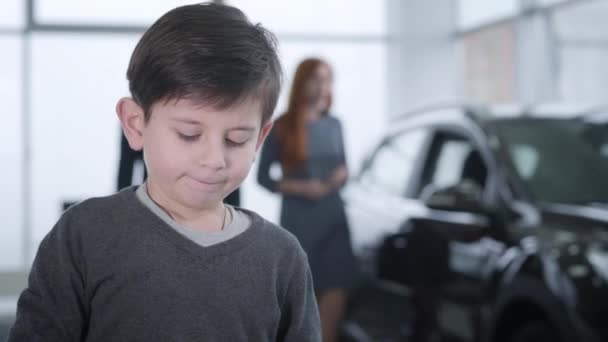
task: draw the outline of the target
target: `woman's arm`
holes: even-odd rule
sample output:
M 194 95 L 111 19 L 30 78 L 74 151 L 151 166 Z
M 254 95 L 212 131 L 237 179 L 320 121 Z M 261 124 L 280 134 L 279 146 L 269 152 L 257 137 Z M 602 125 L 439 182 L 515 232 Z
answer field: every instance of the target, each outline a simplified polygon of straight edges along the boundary
M 336 131 L 334 135 L 336 139 L 336 143 L 338 146 L 338 161 L 340 166 L 336 167 L 332 172 L 329 177 L 327 181 L 332 191 L 339 189 L 345 185 L 347 181 L 348 177 L 348 170 L 346 164 L 346 159 L 345 146 L 341 123 L 336 118 Z
M 278 140 L 275 133 L 271 132 L 263 145 L 258 169 L 257 180 L 260 185 L 272 192 L 278 192 L 284 194 L 294 195 L 304 197 L 310 199 L 317 199 L 323 197 L 333 190 L 333 188 L 329 181 L 322 181 L 318 179 L 308 179 L 304 180 L 284 178 L 280 180 L 276 180 L 271 177 L 270 172 L 272 165 L 280 161 L 279 154 L 279 147 Z
M 322 181 L 318 179 L 298 180 L 282 179 L 278 184 L 278 191 L 284 194 L 288 194 L 300 196 L 310 199 L 315 200 L 321 198 L 325 196 L 333 190 L 332 185 L 326 181 Z
M 342 165 L 333 170 L 330 176 L 327 181 L 328 185 L 331 189 L 331 190 L 335 190 L 340 188 L 345 185 L 348 178 L 348 171 L 345 165 Z

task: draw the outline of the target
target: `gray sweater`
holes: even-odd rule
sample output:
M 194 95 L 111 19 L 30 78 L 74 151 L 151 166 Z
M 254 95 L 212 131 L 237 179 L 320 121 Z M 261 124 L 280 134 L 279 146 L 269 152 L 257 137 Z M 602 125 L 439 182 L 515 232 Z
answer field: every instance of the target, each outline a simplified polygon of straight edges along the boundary
M 310 271 L 305 254 L 296 239 L 283 229 L 248 211 L 252 224 L 246 231 L 227 241 L 207 247 L 198 245 L 171 228 L 136 198 L 135 187 L 129 187 L 112 196 L 88 200 L 68 209 L 41 243 L 30 273 L 28 286 L 20 296 L 15 324 L 9 333 L 9 341 L 223 341 L 320 341 L 320 326 Z

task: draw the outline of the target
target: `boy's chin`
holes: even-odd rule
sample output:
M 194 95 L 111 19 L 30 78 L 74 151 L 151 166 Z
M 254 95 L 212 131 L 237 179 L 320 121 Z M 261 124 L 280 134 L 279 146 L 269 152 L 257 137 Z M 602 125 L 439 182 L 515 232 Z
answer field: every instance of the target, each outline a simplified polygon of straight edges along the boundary
M 194 194 L 190 194 L 182 198 L 183 204 L 188 207 L 194 209 L 205 210 L 214 209 L 223 202 L 223 196 L 219 195 L 202 194 L 198 195 Z

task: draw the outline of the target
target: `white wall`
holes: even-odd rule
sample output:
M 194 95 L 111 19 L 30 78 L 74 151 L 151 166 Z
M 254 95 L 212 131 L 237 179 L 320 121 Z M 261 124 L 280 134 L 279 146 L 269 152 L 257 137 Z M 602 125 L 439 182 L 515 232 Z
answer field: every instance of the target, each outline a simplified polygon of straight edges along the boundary
M 22 28 L 25 23 L 25 2 L 22 0 L 3 0 L 0 6 L 0 28 L 6 28 L 13 29 Z
M 0 271 L 9 271 L 21 268 L 23 257 L 23 230 L 21 229 L 23 221 L 23 198 L 22 187 L 24 178 L 23 169 L 23 158 L 24 158 L 22 109 L 23 81 L 20 77 L 23 63 L 22 48 L 23 43 L 20 37 L 0 36 L 0 63 L 0 102 L 2 106 L 0 113 L 0 120 L 2 129 L 0 135 L 0 257 Z
M 388 17 L 390 41 L 388 48 L 387 62 L 388 74 L 388 108 L 389 116 L 398 115 L 413 107 L 463 95 L 464 91 L 461 86 L 462 65 L 454 35 L 456 28 L 456 2 L 449 0 L 388 0 Z
M 34 15 L 38 23 L 60 25 L 65 24 L 88 25 L 114 26 L 118 25 L 129 26 L 143 26 L 151 24 L 151 22 L 169 10 L 180 5 L 190 4 L 203 1 L 175 0 L 131 0 L 127 1 L 117 0 L 91 1 L 71 0 L 34 0 L 35 6 Z M 22 0 L 10 0 L 13 1 L 24 1 Z
M 31 167 L 31 214 L 33 247 L 37 246 L 61 214 L 63 201 L 79 201 L 89 197 L 107 195 L 115 190 L 119 155 L 120 127 L 114 110 L 116 102 L 121 96 L 129 96 L 126 71 L 131 51 L 136 43 L 137 35 L 68 34 L 33 34 L 32 41 L 31 88 L 31 126 L 32 144 Z

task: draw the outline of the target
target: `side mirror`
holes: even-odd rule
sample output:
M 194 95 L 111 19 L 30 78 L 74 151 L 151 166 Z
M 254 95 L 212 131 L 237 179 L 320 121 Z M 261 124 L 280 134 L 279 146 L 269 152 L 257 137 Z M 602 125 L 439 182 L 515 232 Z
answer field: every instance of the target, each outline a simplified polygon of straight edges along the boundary
M 484 231 L 490 227 L 492 213 L 482 202 L 483 189 L 476 183 L 466 180 L 456 185 L 436 190 L 432 189 L 426 189 L 423 193 L 423 200 L 425 204 L 432 212 L 428 217 L 417 220 L 422 223 L 429 224 L 439 230 L 447 237 L 451 239 L 463 241 L 474 241 L 484 235 Z M 460 229 L 452 229 L 457 227 Z
M 439 189 L 425 189 L 422 196 L 425 205 L 431 209 L 447 211 L 465 212 L 472 213 L 487 214 L 487 209 L 483 204 L 482 199 L 483 189 L 476 182 L 465 180 L 455 185 Z

